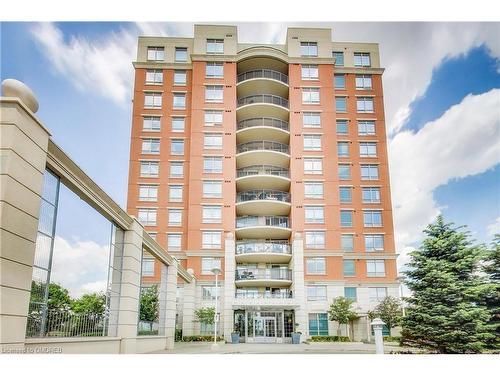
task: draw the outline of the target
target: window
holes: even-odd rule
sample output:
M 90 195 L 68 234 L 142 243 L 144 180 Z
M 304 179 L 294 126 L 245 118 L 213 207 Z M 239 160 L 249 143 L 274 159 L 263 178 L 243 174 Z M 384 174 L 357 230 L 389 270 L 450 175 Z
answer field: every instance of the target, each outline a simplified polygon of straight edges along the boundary
M 322 206 L 304 206 L 305 216 L 305 223 L 324 223 L 324 207 Z
M 159 154 L 160 152 L 160 139 L 153 139 L 147 138 L 149 139 L 143 139 L 142 142 L 142 154 Z
M 222 181 L 203 181 L 203 197 L 206 198 L 222 198 Z
M 309 313 L 309 336 L 328 336 L 328 317 L 327 313 Z
M 208 274 L 213 275 L 212 271 L 214 268 L 221 269 L 221 258 L 203 257 L 202 260 L 202 274 Z
M 326 262 L 325 258 L 318 257 L 316 258 L 306 258 L 306 269 L 308 274 L 325 274 L 326 272 Z
M 373 97 L 359 97 L 355 100 L 357 100 L 357 112 L 360 113 L 373 113 L 374 111 Z
M 174 155 L 183 155 L 184 153 L 184 140 L 182 139 L 172 139 L 171 142 L 171 154 Z
M 339 180 L 350 180 L 351 178 L 351 168 L 350 164 L 339 164 L 338 167 L 338 174 Z
M 323 198 L 324 191 L 324 187 L 322 182 L 304 182 L 304 194 L 306 198 L 319 199 Z
M 314 57 L 318 56 L 318 49 L 317 42 L 301 42 L 300 45 L 300 52 L 301 56 L 308 57 Z
M 172 122 L 171 124 L 173 133 L 174 132 L 184 132 L 185 128 L 185 118 L 183 117 L 172 117 Z
M 208 133 L 204 135 L 204 149 L 222 149 L 222 134 L 218 133 Z
M 169 251 L 180 251 L 181 249 L 182 234 L 167 234 L 167 247 Z
M 365 242 L 365 248 L 366 252 L 384 251 L 384 236 L 381 234 L 369 234 L 371 235 L 366 235 L 364 236 Z
M 204 116 L 205 126 L 212 126 L 221 125 L 223 121 L 223 111 L 217 110 L 209 110 L 205 111 Z
M 334 51 L 333 53 L 332 51 L 332 56 L 335 60 L 335 66 L 344 66 L 344 53 L 340 51 Z
M 316 65 L 302 65 L 301 68 L 301 76 L 303 80 L 317 80 L 319 76 L 318 75 L 318 66 Z
M 174 93 L 173 98 L 173 108 L 176 109 L 185 109 L 186 107 L 186 94 L 184 93 Z
M 355 261 L 352 259 L 344 259 L 343 262 L 343 276 L 351 277 L 349 276 L 355 276 Z
M 360 156 L 363 157 L 377 157 L 377 153 L 376 144 L 375 142 L 360 142 L 359 148 Z
M 364 120 L 362 121 L 358 121 L 358 134 L 361 135 L 375 135 L 375 121 L 371 120 Z
M 320 158 L 304 158 L 304 173 L 307 174 L 321 174 L 323 173 L 322 164 L 322 159 Z
M 379 172 L 378 165 L 372 164 L 362 164 L 361 167 L 361 179 L 364 180 L 378 180 L 379 178 Z
M 139 188 L 139 200 L 142 201 L 157 201 L 158 191 L 158 186 L 156 185 L 140 185 Z
M 165 58 L 164 51 L 164 47 L 148 47 L 147 50 L 147 60 L 152 61 L 164 61 L 164 56 Z
M 178 62 L 187 62 L 187 48 L 185 47 L 175 47 L 175 61 Z
M 162 93 L 152 92 L 146 92 L 144 98 L 144 107 L 147 108 L 161 108 L 162 104 Z
M 181 202 L 183 197 L 183 186 L 181 185 L 170 185 L 169 188 L 169 201 L 174 202 Z
M 157 211 L 156 209 L 142 208 L 138 210 L 138 221 L 142 224 L 146 226 L 152 226 L 156 225 L 157 215 Z
M 223 170 L 222 163 L 222 157 L 204 157 L 204 173 L 222 173 L 222 168 Z
M 355 51 L 354 56 L 354 66 L 357 67 L 370 67 L 371 65 L 370 58 L 370 54 L 368 53 L 356 53 Z
M 387 288 L 385 287 L 370 287 L 369 290 L 369 298 L 370 302 L 379 302 L 383 300 L 383 299 L 387 297 Z
M 140 177 L 158 177 L 159 175 L 159 164 L 158 162 L 146 161 L 141 161 L 140 164 Z
M 173 178 L 182 178 L 183 176 L 183 162 L 170 162 L 170 177 Z
M 344 297 L 347 299 L 349 299 L 355 302 L 357 301 L 357 291 L 356 287 L 345 287 L 344 290 Z
M 163 82 L 163 70 L 149 69 L 146 72 L 146 84 L 162 84 Z
M 220 286 L 218 286 L 216 291 L 215 286 L 203 286 L 201 287 L 202 291 L 202 299 L 205 300 L 215 300 L 217 294 L 217 299 L 219 299 L 221 295 Z
M 203 206 L 202 209 L 202 222 L 205 223 L 221 223 L 222 221 L 222 206 L 214 206 L 210 205 L 212 206 Z
M 206 78 L 223 78 L 224 72 L 224 66 L 222 62 L 207 62 L 206 65 Z
M 206 49 L 206 53 L 209 54 L 223 54 L 224 52 L 224 40 L 222 39 L 207 39 Z
M 168 225 L 173 226 L 181 226 L 182 224 L 182 210 L 180 209 L 169 209 L 168 212 Z
M 323 231 L 307 231 L 306 230 L 305 235 L 306 248 L 310 248 L 321 249 L 325 247 L 325 232 Z
M 348 133 L 348 120 L 344 119 L 340 119 L 342 120 L 336 120 L 336 130 L 338 135 L 347 135 Z
M 347 98 L 345 97 L 338 96 L 336 97 L 335 98 L 336 112 L 342 112 L 340 113 L 347 112 Z
M 371 75 L 356 75 L 355 81 L 356 83 L 356 89 L 372 89 L 372 79 Z
M 381 227 L 382 225 L 382 212 L 379 210 L 366 210 L 363 212 L 364 226 L 367 227 Z
M 366 260 L 367 274 L 367 276 L 372 277 L 384 277 L 385 275 L 385 261 L 383 260 L 374 260 L 368 259 L 370 260 Z
M 354 235 L 352 234 L 342 234 L 341 237 L 341 250 L 347 252 L 352 252 L 354 249 Z
M 221 232 L 217 231 L 205 231 L 203 232 L 202 233 L 202 248 L 205 249 L 218 249 L 222 248 L 221 243 Z
M 161 129 L 161 118 L 158 116 L 144 116 L 143 119 L 143 131 L 160 131 Z
M 346 83 L 345 74 L 335 74 L 334 77 L 334 87 L 337 89 L 345 89 L 346 85 L 344 84 Z
M 325 285 L 314 285 L 310 286 L 307 286 L 307 300 L 310 301 L 326 301 L 327 299 L 327 289 Z
M 378 187 L 363 187 L 362 190 L 362 197 L 363 203 L 380 203 L 380 188 Z
M 174 73 L 174 85 L 179 85 L 183 86 L 186 85 L 186 81 L 187 79 L 186 77 L 187 75 L 185 70 L 175 70 Z
M 304 149 L 306 151 L 320 151 L 321 149 L 321 135 L 305 134 L 303 139 Z
M 320 128 L 321 126 L 321 117 L 319 112 L 303 112 L 303 126 L 306 128 Z
M 143 255 L 142 262 L 142 276 L 145 277 L 150 277 L 154 276 L 154 269 L 155 261 L 154 257 L 150 256 L 147 256 Z
M 337 142 L 338 157 L 349 157 L 349 142 Z
M 223 101 L 223 86 L 217 85 L 213 85 L 211 86 L 206 86 L 205 89 L 205 102 L 213 102 L 222 103 Z
M 340 223 L 341 227 L 351 227 L 353 226 L 352 217 L 352 211 L 350 210 L 341 210 L 340 213 Z
M 310 88 L 304 87 L 306 88 L 302 88 L 302 103 L 305 104 L 319 104 L 320 102 L 320 92 L 319 88 Z
M 353 188 L 344 186 L 339 188 L 339 197 L 340 203 L 351 203 L 352 201 L 352 189 Z

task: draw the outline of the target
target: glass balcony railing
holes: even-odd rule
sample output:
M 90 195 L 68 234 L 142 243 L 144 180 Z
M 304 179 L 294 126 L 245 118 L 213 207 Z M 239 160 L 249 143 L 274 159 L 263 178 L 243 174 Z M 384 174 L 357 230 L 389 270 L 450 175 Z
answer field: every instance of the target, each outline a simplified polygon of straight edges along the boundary
M 238 74 L 237 78 L 237 82 L 239 83 L 249 79 L 262 78 L 272 79 L 283 82 L 283 83 L 288 84 L 288 76 L 278 71 L 273 70 L 269 69 L 259 69 L 257 70 L 253 70 L 245 72 Z
M 235 298 L 248 299 L 288 299 L 293 298 L 292 290 L 269 291 L 262 292 L 256 291 L 251 290 L 237 289 L 235 294 Z
M 261 94 L 259 95 L 253 95 L 238 99 L 237 103 L 238 107 L 250 104 L 263 103 L 268 104 L 272 104 L 280 106 L 288 109 L 289 105 L 288 100 L 279 96 L 267 94 Z
M 237 217 L 236 222 L 236 228 L 242 228 L 256 226 L 268 226 L 285 228 L 289 228 L 289 218 L 286 216 L 240 216 L 242 217 Z
M 288 241 L 284 240 L 248 240 L 244 241 L 236 241 L 236 255 L 250 254 L 259 253 L 282 254 L 291 254 L 291 246 Z
M 260 269 L 257 268 L 253 269 L 236 269 L 235 279 L 238 280 L 292 280 L 292 273 L 291 269 L 285 268 L 274 268 Z
M 259 200 L 269 200 L 285 202 L 289 202 L 291 201 L 290 197 L 290 193 L 277 190 L 272 190 L 262 189 L 260 190 L 249 190 L 238 193 L 236 198 L 236 202 L 243 202 Z
M 278 128 L 284 130 L 289 131 L 289 123 L 283 120 L 275 118 L 267 117 L 262 117 L 260 118 L 251 118 L 238 122 L 237 126 L 237 130 L 239 130 L 252 127 L 263 126 Z
M 289 146 L 278 142 L 270 141 L 252 141 L 250 142 L 244 143 L 237 145 L 237 153 L 248 152 L 246 151 L 264 150 L 275 151 L 284 153 L 289 154 Z
M 289 178 L 289 170 L 285 168 L 278 167 L 269 165 L 255 165 L 237 169 L 237 177 L 242 177 L 258 175 L 271 175 Z

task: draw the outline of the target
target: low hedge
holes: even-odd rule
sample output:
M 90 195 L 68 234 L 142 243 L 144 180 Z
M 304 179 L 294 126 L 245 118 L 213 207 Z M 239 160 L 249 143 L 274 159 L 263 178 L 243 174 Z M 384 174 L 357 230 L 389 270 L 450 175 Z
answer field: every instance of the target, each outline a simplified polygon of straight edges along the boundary
M 315 342 L 350 342 L 350 341 L 349 337 L 343 336 L 312 336 L 306 341 Z
M 212 336 L 199 336 L 193 335 L 195 336 L 183 336 L 182 339 L 183 342 L 208 342 L 213 341 L 214 337 Z M 217 341 L 220 342 L 224 341 L 224 337 L 219 337 L 218 336 Z
M 400 343 L 401 341 L 401 337 L 399 336 L 384 336 L 383 339 L 384 342 L 396 342 Z

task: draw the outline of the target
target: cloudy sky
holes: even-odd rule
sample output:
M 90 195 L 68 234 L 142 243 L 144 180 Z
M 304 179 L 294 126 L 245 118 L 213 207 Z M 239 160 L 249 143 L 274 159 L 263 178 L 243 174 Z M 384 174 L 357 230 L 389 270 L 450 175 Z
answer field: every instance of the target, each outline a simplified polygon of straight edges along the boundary
M 311 26 L 332 27 L 333 40 L 346 41 L 376 42 L 380 44 L 381 62 L 386 69 L 383 76 L 396 238 L 401 264 L 405 262 L 408 250 L 417 245 L 423 228 L 439 213 L 458 224 L 465 224 L 480 242 L 489 242 L 494 232 L 500 232 L 500 23 L 360 23 L 237 23 L 239 42 L 284 43 L 287 26 Z M 1 78 L 16 78 L 28 84 L 37 94 L 40 104 L 39 116 L 52 132 L 54 140 L 119 203 L 125 206 L 128 168 L 133 73 L 132 62 L 135 58 L 137 35 L 193 36 L 193 23 L 2 23 L 1 28 Z M 94 241 L 96 249 L 105 245 L 110 227 L 89 226 L 84 230 L 61 224 L 58 229 L 60 246 L 80 248 Z M 77 200 L 69 201 L 59 214 L 71 217 Z

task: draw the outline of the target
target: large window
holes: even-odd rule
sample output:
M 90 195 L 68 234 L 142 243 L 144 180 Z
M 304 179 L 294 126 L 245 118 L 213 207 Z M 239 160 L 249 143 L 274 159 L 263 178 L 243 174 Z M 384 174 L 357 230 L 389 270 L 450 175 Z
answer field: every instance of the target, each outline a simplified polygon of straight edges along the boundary
M 158 177 L 159 175 L 159 162 L 155 161 L 141 161 L 140 164 L 140 177 Z
M 303 80 L 317 80 L 319 76 L 318 73 L 318 66 L 316 65 L 302 65 L 301 68 L 301 76 Z
M 383 300 L 383 299 L 387 297 L 387 288 L 385 287 L 370 287 L 369 290 L 369 298 L 370 302 L 379 302 Z
M 143 255 L 142 262 L 142 276 L 145 277 L 150 277 L 154 276 L 154 269 L 155 261 L 154 257 L 150 256 Z
M 315 87 L 306 87 L 302 88 L 302 103 L 305 104 L 319 104 L 320 102 L 320 89 Z
M 306 231 L 305 234 L 305 247 L 308 248 L 321 249 L 325 248 L 325 232 L 323 231 Z
M 328 336 L 328 317 L 327 313 L 309 313 L 309 336 Z
M 157 116 L 144 116 L 143 119 L 143 131 L 160 131 L 161 129 L 161 117 Z
M 179 234 L 175 233 L 170 233 L 168 234 L 167 235 L 167 247 L 169 251 L 179 251 L 181 250 L 181 246 L 182 236 L 179 232 Z
M 170 185 L 169 188 L 169 201 L 174 202 L 181 202 L 183 197 L 183 185 Z
M 206 205 L 202 207 L 202 222 L 205 223 L 221 223 L 222 221 L 222 206 Z
M 324 187 L 323 182 L 304 182 L 304 192 L 305 198 L 319 199 L 323 198 L 324 191 Z
M 154 139 L 148 138 L 146 139 L 142 139 L 142 154 L 159 154 L 160 152 L 160 139 Z
M 334 77 L 334 85 L 335 89 L 345 89 L 346 87 L 346 79 L 345 74 L 335 74 Z
M 378 180 L 379 178 L 379 170 L 378 165 L 374 164 L 362 164 L 361 167 L 361 179 L 364 180 Z
M 320 128 L 321 126 L 321 117 L 319 112 L 303 112 L 303 124 L 304 128 Z
M 206 198 L 222 198 L 222 181 L 216 181 L 218 180 L 214 181 L 203 181 L 203 197 Z
M 384 235 L 382 234 L 369 234 L 371 235 L 366 235 L 364 236 L 365 242 L 365 248 L 366 252 L 384 251 Z
M 162 70 L 154 69 L 148 69 L 146 72 L 146 84 L 162 84 L 163 82 L 163 72 Z
M 160 92 L 146 92 L 144 98 L 144 107 L 147 108 L 161 108 L 162 104 L 162 93 Z
M 343 96 L 336 96 L 335 99 L 336 112 L 344 113 L 347 112 L 347 98 Z
M 347 252 L 352 252 L 354 249 L 354 235 L 352 234 L 342 234 L 341 237 L 341 250 Z
M 309 285 L 311 286 L 307 286 L 307 300 L 310 301 L 326 301 L 327 299 L 327 287 L 324 285 Z
M 219 231 L 205 231 L 203 232 L 202 233 L 202 248 L 205 249 L 220 249 L 222 248 L 221 243 L 221 232 Z
M 187 62 L 187 58 L 188 56 L 186 47 L 175 47 L 175 61 L 178 62 Z
M 185 109 L 186 107 L 186 94 L 184 93 L 174 93 L 173 98 L 173 108 L 176 109 Z
M 321 151 L 321 135 L 311 134 L 304 134 L 303 143 L 305 152 L 306 151 Z
M 171 155 L 183 155 L 184 153 L 184 140 L 182 139 L 172 139 L 171 142 Z
M 375 121 L 371 120 L 361 120 L 359 121 L 358 122 L 358 134 L 361 135 L 375 135 Z
M 186 85 L 187 79 L 187 75 L 185 70 L 175 70 L 174 73 L 174 85 L 181 86 L 182 86 Z
M 182 178 L 183 176 L 183 162 L 170 162 L 170 178 Z
M 152 208 L 140 208 L 142 209 L 138 209 L 138 221 L 142 224 L 146 226 L 152 226 L 156 225 L 157 219 L 157 210 Z
M 206 53 L 209 54 L 223 54 L 224 52 L 224 40 L 222 39 L 207 39 L 206 46 Z
M 322 257 L 315 257 L 313 258 L 306 258 L 306 269 L 308 274 L 320 274 L 322 275 L 326 273 L 326 259 Z
M 222 62 L 207 62 L 206 65 L 206 78 L 223 78 L 224 72 L 224 66 Z
M 184 132 L 185 128 L 185 118 L 183 117 L 172 117 L 171 124 L 173 133 L 174 132 Z
M 300 52 L 301 56 L 306 57 L 314 57 L 318 56 L 318 49 L 317 42 L 301 42 L 300 45 Z
M 370 53 L 365 53 L 355 52 L 354 55 L 354 66 L 357 67 L 370 67 L 371 65 L 370 57 Z
M 356 83 L 356 89 L 372 89 L 372 79 L 371 75 L 356 75 L 355 81 Z
M 184 210 L 178 209 L 169 209 L 168 212 L 168 225 L 171 226 L 181 226 L 182 224 L 182 211 Z
M 140 185 L 139 188 L 139 200 L 142 201 L 157 201 L 158 193 L 158 185 Z
M 340 226 L 343 227 L 352 227 L 353 225 L 353 214 L 352 210 L 341 210 L 340 213 Z
M 367 227 L 381 227 L 382 225 L 382 211 L 378 210 L 366 210 L 363 212 L 364 226 Z
M 164 51 L 164 47 L 148 47 L 147 50 L 147 60 L 152 61 L 164 61 L 165 54 Z
M 336 131 L 338 135 L 348 135 L 348 120 L 346 119 L 339 119 L 337 120 L 336 121 Z
M 360 113 L 373 113 L 374 111 L 374 105 L 373 98 L 371 97 L 358 97 L 357 99 L 356 97 L 357 105 L 357 112 Z
M 380 188 L 378 187 L 362 187 L 362 197 L 363 203 L 380 203 Z
M 337 142 L 337 145 L 338 157 L 349 157 L 349 142 L 345 142 L 343 141 L 341 142 Z
M 223 101 L 223 86 L 221 85 L 211 85 L 205 87 L 205 102 L 209 102 L 222 103 Z
M 322 206 L 304 206 L 305 216 L 305 223 L 318 223 L 323 224 L 324 222 L 324 207 Z
M 221 125 L 223 122 L 223 111 L 219 110 L 206 110 L 204 113 L 204 118 L 205 126 L 214 126 Z
M 223 169 L 222 165 L 223 161 L 222 157 L 213 157 L 209 156 L 211 157 L 204 157 L 204 173 L 222 173 L 222 169 Z
M 204 136 L 204 149 L 222 149 L 222 134 L 220 133 L 206 133 Z
M 344 66 L 344 53 L 341 51 L 334 51 L 333 53 L 332 51 L 332 56 L 335 60 L 335 66 Z
M 339 187 L 339 199 L 340 203 L 351 203 L 352 201 L 352 187 L 348 186 L 343 186 Z
M 219 299 L 221 294 L 220 287 L 219 285 L 216 290 L 215 286 L 206 286 L 206 285 L 201 287 L 202 291 L 202 299 L 205 300 L 215 300 L 217 294 L 217 299 Z
M 307 174 L 322 174 L 323 172 L 322 164 L 322 159 L 320 158 L 304 158 L 304 173 Z
M 385 275 L 385 261 L 383 260 L 374 260 L 368 259 L 370 260 L 366 260 L 367 274 L 368 277 L 384 277 Z
M 348 277 L 355 276 L 355 260 L 351 259 L 344 259 L 343 262 L 343 275 Z
M 359 147 L 360 156 L 363 157 L 377 157 L 377 144 L 374 142 L 360 142 Z
M 339 164 L 338 167 L 338 174 L 339 180 L 350 180 L 351 178 L 351 168 L 350 164 Z
M 221 269 L 221 258 L 205 257 L 203 257 L 201 261 L 202 261 L 202 274 L 208 275 L 207 274 L 213 275 L 212 271 L 214 268 Z
M 357 301 L 357 292 L 356 287 L 345 287 L 344 290 L 344 297 L 351 300 L 355 302 Z

